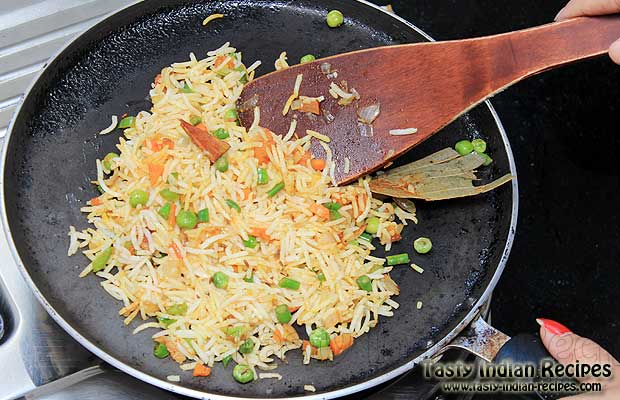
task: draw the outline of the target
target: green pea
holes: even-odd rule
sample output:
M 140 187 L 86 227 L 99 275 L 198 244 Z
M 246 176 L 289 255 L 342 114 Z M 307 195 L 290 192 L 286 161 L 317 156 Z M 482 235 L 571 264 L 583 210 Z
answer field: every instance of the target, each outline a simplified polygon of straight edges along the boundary
M 112 160 L 113 160 L 120 157 L 117 153 L 109 152 L 104 158 L 102 162 L 102 164 L 104 171 L 111 171 L 112 169 Z
M 91 270 L 94 272 L 98 272 L 104 269 L 106 266 L 113 252 L 113 251 L 112 247 L 109 247 L 99 253 L 92 262 Z
M 245 330 L 243 326 L 239 325 L 238 326 L 232 327 L 228 327 L 226 331 L 226 333 L 228 336 L 235 337 L 239 337 Z
M 162 216 L 164 219 L 168 219 L 169 216 L 171 211 L 171 205 L 170 203 L 166 203 L 165 205 L 160 208 L 158 212 L 160 216 Z
M 474 151 L 474 147 L 472 143 L 468 140 L 460 140 L 462 141 L 457 142 L 455 146 L 455 150 L 461 155 L 464 156 L 469 154 Z
M 139 205 L 144 205 L 148 202 L 149 198 L 149 194 L 145 191 L 140 189 L 137 189 L 130 193 L 130 195 L 129 202 L 132 208 L 136 208 Z
M 406 253 L 401 253 L 403 254 L 391 255 L 386 257 L 387 259 L 387 265 L 390 266 L 405 264 L 406 264 L 410 262 L 409 255 Z
M 248 248 L 255 249 L 258 244 L 256 237 L 249 235 L 247 240 L 243 240 L 243 243 L 246 248 Z
M 361 290 L 366 290 L 364 291 L 371 292 L 372 290 L 372 282 L 370 278 L 366 275 L 361 275 L 363 276 L 358 277 L 356 281 L 356 282 Z
M 227 205 L 231 208 L 236 210 L 237 212 L 241 212 L 241 208 L 240 207 L 237 203 L 230 199 L 228 199 L 225 201 Z
M 281 182 L 277 184 L 267 192 L 267 194 L 269 197 L 273 197 L 282 190 L 283 190 L 285 186 L 283 182 Z
M 336 10 L 332 10 L 327 14 L 326 21 L 329 27 L 334 28 L 338 27 L 342 25 L 344 21 L 344 17 L 342 13 L 340 11 Z
M 316 58 L 315 56 L 311 54 L 308 54 L 301 57 L 300 62 L 302 64 L 308 63 L 316 60 Z
M 493 162 L 493 160 L 488 154 L 484 153 L 480 155 L 484 157 L 484 161 L 483 165 L 485 166 L 488 166 L 492 164 Z
M 238 382 L 244 384 L 249 382 L 254 379 L 254 374 L 252 370 L 249 366 L 241 364 L 237 364 L 233 369 L 233 378 Z
M 330 335 L 325 329 L 321 328 L 317 328 L 310 333 L 309 340 L 312 346 L 317 348 L 328 347 L 330 342 Z
M 482 139 L 475 139 L 471 141 L 474 151 L 480 154 L 485 152 L 487 148 L 487 143 Z
M 226 289 L 228 285 L 229 279 L 229 278 L 225 273 L 217 271 L 212 277 L 215 287 L 221 289 Z
M 291 321 L 292 317 L 292 315 L 287 305 L 283 304 L 276 306 L 275 312 L 278 322 L 285 324 Z
M 366 219 L 366 223 L 367 225 L 365 231 L 366 232 L 373 235 L 377 234 L 379 226 L 380 221 L 378 217 L 370 217 Z
M 225 139 L 229 138 L 229 136 L 230 136 L 228 131 L 222 128 L 220 128 L 213 132 L 213 135 L 217 138 L 222 140 Z
M 123 129 L 134 127 L 135 127 L 135 123 L 136 119 L 134 116 L 130 116 L 123 118 L 118 125 L 118 128 Z
M 187 83 L 184 83 L 184 85 L 182 89 L 180 90 L 184 93 L 194 93 L 194 92 Z
M 161 197 L 170 202 L 174 202 L 180 199 L 180 194 L 174 192 L 168 189 L 164 189 L 159 192 Z
M 188 307 L 187 303 L 178 303 L 168 307 L 166 310 L 167 313 L 171 315 L 185 315 L 188 309 Z
M 210 218 L 209 214 L 209 210 L 206 208 L 202 209 L 198 212 L 198 221 L 201 222 L 205 222 L 203 223 L 209 222 Z
M 225 112 L 224 117 L 225 120 L 231 122 L 237 121 L 238 117 L 238 113 L 237 113 L 236 109 L 232 108 L 234 109 L 230 109 Z
M 430 239 L 425 237 L 420 237 L 414 241 L 414 250 L 420 254 L 425 254 L 431 251 L 432 247 L 432 243 Z
M 278 286 L 282 288 L 285 288 L 293 290 L 298 290 L 300 287 L 300 282 L 289 278 L 284 277 L 279 281 Z
M 227 369 L 227 365 L 232 361 L 232 357 L 233 356 L 229 355 L 225 357 L 221 360 L 221 361 L 225 369 L 226 367 Z
M 158 317 L 158 322 L 165 328 L 167 328 L 177 320 L 163 317 Z
M 257 181 L 258 185 L 264 185 L 268 183 L 269 182 L 269 178 L 267 170 L 264 168 L 258 168 L 257 171 L 258 178 Z
M 154 356 L 160 359 L 163 359 L 169 356 L 169 352 L 165 344 L 163 343 L 155 343 L 153 352 Z
M 189 121 L 190 123 L 195 126 L 201 123 L 202 122 L 202 118 L 199 116 L 191 115 Z
M 196 214 L 190 211 L 182 210 L 184 211 L 180 211 L 176 217 L 176 221 L 178 226 L 183 229 L 194 229 L 198 223 L 198 219 Z
M 239 352 L 243 354 L 247 354 L 252 353 L 253 350 L 255 345 L 254 341 L 253 341 L 249 338 L 248 337 L 239 347 Z
M 226 157 L 222 156 L 215 162 L 214 166 L 218 171 L 223 173 L 227 171 L 229 167 L 229 165 L 228 161 Z

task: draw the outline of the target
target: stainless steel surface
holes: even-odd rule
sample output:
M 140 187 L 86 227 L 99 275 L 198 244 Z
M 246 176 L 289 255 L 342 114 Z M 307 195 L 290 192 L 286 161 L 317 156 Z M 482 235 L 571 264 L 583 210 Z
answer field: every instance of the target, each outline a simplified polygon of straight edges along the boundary
M 462 335 L 458 337 L 445 347 L 442 352 L 447 350 L 456 348 L 465 350 L 479 357 L 488 362 L 493 361 L 502 346 L 510 340 L 510 337 L 491 326 L 481 316 L 472 322 L 470 327 Z

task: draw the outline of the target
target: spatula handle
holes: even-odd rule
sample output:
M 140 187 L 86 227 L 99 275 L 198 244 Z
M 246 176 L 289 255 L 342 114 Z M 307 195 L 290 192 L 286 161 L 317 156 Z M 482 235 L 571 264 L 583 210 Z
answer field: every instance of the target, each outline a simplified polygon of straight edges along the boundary
M 503 79 L 498 80 L 510 83 L 552 68 L 606 53 L 613 42 L 620 38 L 620 15 L 610 15 L 598 17 L 583 17 L 549 24 L 534 28 L 481 39 L 496 42 L 489 48 L 494 48 L 502 59 L 494 61 L 499 75 L 506 74 Z

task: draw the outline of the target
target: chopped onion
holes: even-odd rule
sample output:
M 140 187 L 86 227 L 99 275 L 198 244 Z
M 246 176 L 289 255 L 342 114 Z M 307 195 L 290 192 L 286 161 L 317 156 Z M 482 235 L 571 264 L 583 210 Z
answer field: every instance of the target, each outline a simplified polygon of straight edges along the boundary
M 326 62 L 325 62 L 320 65 L 321 72 L 326 75 L 330 73 L 331 71 L 331 64 Z
M 339 72 L 336 71 L 332 72 L 326 75 L 329 79 L 337 79 L 338 75 L 338 73 Z
M 258 95 L 254 94 L 251 98 L 242 103 L 239 108 L 239 111 L 243 112 L 251 110 L 255 108 L 258 104 Z
M 301 108 L 302 106 L 302 101 L 299 99 L 297 99 L 292 102 L 291 107 L 292 110 L 297 110 Z
M 335 119 L 335 118 L 332 113 L 328 110 L 323 110 L 323 114 L 326 121 L 329 123 L 333 122 Z
M 403 210 L 410 213 L 416 213 L 416 208 L 414 202 L 408 199 L 400 198 L 394 198 L 394 203 Z
M 358 125 L 359 131 L 361 136 L 364 137 L 373 137 L 374 133 L 374 131 L 372 125 L 370 125 L 359 122 Z
M 376 119 L 380 113 L 380 104 L 378 103 L 359 109 L 357 113 L 358 119 L 361 123 L 371 125 Z
M 353 94 L 355 98 L 359 100 L 361 97 L 359 93 L 355 88 L 351 88 L 351 94 Z

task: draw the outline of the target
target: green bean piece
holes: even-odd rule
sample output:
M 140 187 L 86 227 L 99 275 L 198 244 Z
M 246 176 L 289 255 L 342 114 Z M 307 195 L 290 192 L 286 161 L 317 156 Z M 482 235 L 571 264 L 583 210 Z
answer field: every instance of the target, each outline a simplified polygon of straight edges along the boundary
M 136 117 L 132 116 L 128 116 L 128 117 L 123 118 L 118 125 L 118 128 L 123 129 L 131 128 L 135 127 L 135 125 Z
M 99 253 L 92 262 L 91 269 L 94 272 L 99 272 L 105 268 L 113 252 L 113 247 L 109 247 L 99 252 Z
M 269 182 L 269 178 L 267 170 L 264 168 L 258 168 L 257 170 L 257 174 L 258 176 L 257 181 L 258 185 L 264 185 L 268 183 Z
M 161 197 L 170 202 L 174 202 L 180 199 L 180 194 L 174 192 L 168 189 L 164 189 L 159 192 Z
M 487 147 L 487 143 L 482 139 L 477 138 L 479 139 L 475 139 L 471 141 L 474 151 L 480 154 L 484 153 L 486 151 Z
M 402 254 L 392 255 L 386 257 L 388 266 L 392 266 L 397 265 L 410 263 L 409 255 L 406 253 L 400 253 Z
M 177 214 L 176 219 L 177 224 L 180 228 L 185 229 L 194 229 L 198 223 L 198 219 L 195 213 L 186 210 L 182 210 Z
M 331 28 L 335 28 L 341 26 L 344 22 L 344 18 L 343 13 L 337 10 L 332 10 L 327 14 L 326 21 L 329 27 Z
M 230 199 L 228 199 L 225 201 L 228 206 L 233 209 L 237 211 L 237 212 L 241 212 L 241 208 L 240 207 L 237 203 Z
M 228 285 L 229 281 L 229 276 L 222 272 L 217 271 L 212 277 L 215 287 L 221 289 L 226 289 Z
M 154 348 L 153 352 L 154 356 L 160 359 L 163 359 L 169 356 L 169 352 L 165 344 L 163 343 L 159 343 L 155 342 Z
M 173 182 L 178 181 L 179 176 L 178 172 L 172 172 L 168 177 L 168 178 L 167 182 L 170 184 Z M 171 180 L 171 176 L 174 180 L 174 181 Z
M 104 171 L 110 172 L 112 169 L 112 160 L 113 160 L 120 157 L 117 153 L 111 152 L 107 154 L 106 155 L 102 162 L 102 164 Z
M 169 216 L 171 211 L 171 205 L 170 203 L 166 203 L 165 205 L 160 208 L 158 212 L 160 216 L 162 216 L 164 219 L 168 219 Z
M 373 235 L 377 234 L 379 226 L 380 221 L 378 217 L 372 217 L 366 218 L 366 223 L 367 225 L 365 231 L 366 232 Z
M 302 64 L 308 63 L 316 60 L 316 58 L 315 56 L 311 54 L 308 54 L 301 57 L 300 62 Z
M 317 328 L 310 333 L 309 340 L 312 346 L 317 348 L 328 347 L 330 342 L 330 335 L 325 329 L 321 328 Z
M 244 84 L 248 83 L 248 78 L 247 71 L 243 65 L 242 65 L 234 69 L 239 72 L 244 72 L 239 80 L 242 84 Z
M 185 82 L 183 87 L 181 91 L 184 93 L 194 93 L 194 91 L 193 89 L 189 87 L 189 85 Z
M 227 369 L 228 364 L 232 361 L 232 357 L 233 356 L 229 355 L 225 357 L 221 360 L 221 361 L 225 369 L 226 367 Z
M 285 304 L 281 304 L 276 307 L 275 312 L 278 322 L 285 324 L 290 322 L 292 318 L 292 315 L 287 305 Z
M 201 123 L 202 122 L 202 118 L 200 116 L 192 115 L 189 120 L 190 124 L 194 125 L 195 126 Z
M 343 205 L 337 202 L 327 202 L 322 205 L 330 210 L 333 210 L 338 211 L 342 206 Z
M 140 189 L 137 189 L 130 193 L 130 195 L 129 202 L 132 208 L 136 208 L 139 205 L 144 205 L 148 202 L 149 198 L 149 194 L 145 191 Z
M 283 190 L 285 186 L 283 182 L 281 182 L 277 184 L 267 192 L 267 194 L 269 197 L 273 197 L 277 194 L 282 190 Z
M 97 185 L 97 188 L 100 193 L 103 194 L 105 193 L 104 189 L 99 185 Z
M 300 282 L 289 278 L 284 277 L 279 281 L 278 286 L 282 288 L 285 288 L 293 290 L 298 290 L 300 287 Z
M 356 282 L 357 282 L 359 288 L 368 292 L 372 292 L 372 282 L 370 278 L 366 275 L 361 275 L 361 276 L 357 278 Z
M 188 309 L 188 307 L 187 303 L 178 303 L 168 307 L 166 310 L 167 313 L 171 315 L 179 315 L 177 316 L 185 315 Z
M 257 247 L 258 243 L 256 237 L 249 235 L 247 240 L 243 240 L 243 243 L 246 248 L 250 248 L 253 249 Z
M 209 211 L 207 208 L 204 208 L 199 211 L 197 215 L 198 217 L 198 221 L 202 223 L 206 223 L 209 222 L 210 218 Z
M 252 370 L 249 366 L 242 364 L 237 364 L 233 369 L 233 378 L 238 382 L 244 384 L 249 382 L 254 379 L 254 374 Z
M 219 128 L 213 132 L 213 135 L 217 138 L 223 140 L 229 138 L 230 136 L 228 131 L 222 128 Z
M 249 338 L 248 337 L 239 347 L 239 352 L 243 354 L 251 354 L 254 349 L 255 343 Z
M 245 282 L 252 283 L 254 282 L 254 272 L 252 271 L 249 277 L 244 277 L 243 279 Z
M 373 238 L 371 237 L 373 236 L 366 232 L 363 232 L 359 237 L 359 238 L 368 242 L 371 242 Z
M 414 241 L 414 250 L 420 254 L 425 254 L 431 251 L 432 247 L 432 243 L 430 239 L 425 237 L 420 237 Z
M 324 273 L 319 273 L 318 275 L 317 273 L 317 278 L 320 282 L 324 282 L 326 281 L 326 277 L 325 277 Z
M 458 142 L 457 142 L 455 146 L 455 150 L 461 155 L 464 156 L 469 154 L 473 152 L 474 151 L 474 147 L 472 143 L 468 140 L 462 140 Z
M 343 218 L 342 217 L 341 213 L 337 210 L 335 209 L 331 209 L 330 212 L 330 220 L 335 221 L 333 220 L 337 220 L 341 218 Z
M 158 322 L 165 328 L 167 328 L 177 320 L 163 317 L 158 317 Z

